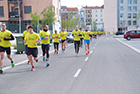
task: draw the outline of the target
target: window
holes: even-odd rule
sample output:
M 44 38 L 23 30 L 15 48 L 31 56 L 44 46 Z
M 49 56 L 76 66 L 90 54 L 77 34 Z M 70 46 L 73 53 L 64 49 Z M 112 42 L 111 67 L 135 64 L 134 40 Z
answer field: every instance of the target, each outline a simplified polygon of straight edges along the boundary
M 97 18 L 96 21 L 98 21 Z
M 71 11 L 71 9 L 68 10 Z
M 102 8 L 101 11 L 102 13 Z
M 128 18 L 131 18 L 131 13 L 128 13 Z
M 123 4 L 123 0 L 120 0 L 120 3 Z
M 78 11 L 77 8 L 76 11 Z
M 0 17 L 4 17 L 4 10 L 3 6 L 0 6 Z
M 137 4 L 137 0 L 133 0 L 133 4 Z
M 103 21 L 103 19 L 100 20 Z
M 137 11 L 137 6 L 133 6 L 133 11 Z
M 128 6 L 128 10 L 129 12 L 132 11 L 131 6 Z
M 102 14 L 99 16 L 102 17 Z
M 74 9 L 71 10 L 74 11 Z
M 97 13 L 97 10 L 96 11 Z
M 133 21 L 133 25 L 137 25 L 137 21 Z
M 133 13 L 133 18 L 136 18 L 137 17 L 137 13 Z
M 120 10 L 123 11 L 123 6 L 122 7 L 121 5 Z
M 127 0 L 128 2 L 128 4 L 132 4 L 132 0 Z
M 64 20 L 64 17 L 63 18 Z
M 97 18 L 97 15 L 96 16 Z
M 121 12 L 120 17 L 123 18 L 123 13 L 122 14 Z
M 138 31 L 136 32 L 140 34 L 140 31 Z
M 130 31 L 130 33 L 136 33 L 136 31 Z
M 128 23 L 128 25 L 131 25 L 131 20 L 129 20 Z
M 24 6 L 24 14 L 28 14 L 32 12 L 31 6 Z

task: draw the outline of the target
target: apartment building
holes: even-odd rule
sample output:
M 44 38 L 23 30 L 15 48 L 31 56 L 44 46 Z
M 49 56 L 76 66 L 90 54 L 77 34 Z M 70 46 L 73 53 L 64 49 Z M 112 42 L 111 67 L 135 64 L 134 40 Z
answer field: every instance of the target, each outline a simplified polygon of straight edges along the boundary
M 105 31 L 107 31 L 111 32 L 112 35 L 114 30 L 116 33 L 120 27 L 121 29 L 122 30 L 126 30 L 124 31 L 134 29 L 139 29 L 140 25 L 140 20 L 136 20 L 135 18 L 136 18 L 139 12 L 140 8 L 140 0 L 104 0 L 104 27 Z
M 37 14 L 40 14 L 45 7 L 53 5 L 54 7 L 54 11 L 56 15 L 55 25 L 51 26 L 50 25 L 50 30 L 54 31 L 54 28 L 59 31 L 60 27 L 61 20 L 60 15 L 60 0 L 0 0 L 0 22 L 5 22 L 7 24 L 7 28 L 11 31 L 19 32 L 19 15 L 21 18 L 21 31 L 25 30 L 25 26 L 26 24 L 30 24 L 32 20 L 29 14 L 29 13 L 33 13 L 37 12 Z M 36 32 L 36 28 L 34 28 L 35 30 Z M 42 23 L 41 20 L 40 23 Z
M 73 7 L 61 6 L 61 19 L 64 20 L 68 19 L 68 14 L 72 12 L 75 14 L 73 15 L 77 15 L 79 12 L 77 7 Z
M 104 4 L 103 6 L 99 7 L 101 6 L 89 6 L 91 7 L 88 6 L 82 7 L 81 11 L 85 10 L 84 11 L 84 19 L 85 25 L 89 27 L 89 29 L 92 29 L 93 24 L 94 20 L 95 22 L 96 20 L 97 30 L 101 30 L 103 27 L 104 19 L 103 21 L 104 8 Z

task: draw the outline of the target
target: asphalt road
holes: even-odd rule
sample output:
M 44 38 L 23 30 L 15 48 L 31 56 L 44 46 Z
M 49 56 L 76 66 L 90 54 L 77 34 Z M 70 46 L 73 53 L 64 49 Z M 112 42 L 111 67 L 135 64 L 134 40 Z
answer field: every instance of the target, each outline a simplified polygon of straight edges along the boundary
M 118 41 L 114 38 L 109 36 L 102 36 L 102 37 L 96 40 L 95 39 L 91 42 L 90 49 L 91 54 L 89 55 L 85 55 L 85 53 L 84 48 L 80 48 L 80 55 L 79 57 L 75 56 L 73 44 L 70 44 L 67 48 L 65 53 L 59 52 L 61 53 L 57 56 L 52 53 L 51 53 L 50 62 L 51 66 L 47 68 L 45 68 L 45 62 L 42 61 L 41 50 L 39 52 L 40 57 L 38 63 L 34 63 L 35 65 L 35 69 L 37 69 L 33 72 L 30 71 L 31 67 L 30 65 L 27 65 L 26 58 L 27 60 L 26 55 L 13 55 L 13 57 L 17 66 L 16 67 L 12 69 L 10 66 L 10 62 L 5 57 L 4 62 L 4 74 L 0 75 L 0 94 L 140 94 L 140 63 L 140 54 Z M 52 50 L 51 48 L 51 52 L 54 52 Z

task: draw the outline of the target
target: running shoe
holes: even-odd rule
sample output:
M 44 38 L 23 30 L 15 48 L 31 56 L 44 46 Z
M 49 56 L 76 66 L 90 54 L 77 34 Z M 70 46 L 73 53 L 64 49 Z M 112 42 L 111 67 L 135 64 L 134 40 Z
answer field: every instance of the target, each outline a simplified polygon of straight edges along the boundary
M 38 62 L 38 58 L 37 60 L 34 61 Z
M 15 65 L 13 60 L 11 63 L 12 68 L 14 68 Z
M 0 73 L 3 74 L 3 71 L 1 67 L 0 69 Z
M 43 57 L 43 61 L 46 61 L 45 57 Z
M 86 55 L 88 55 L 88 52 L 86 52 Z
M 88 51 L 87 53 L 89 54 L 91 52 Z
M 58 56 L 58 51 L 57 54 Z
M 35 71 L 35 69 L 36 68 L 32 67 L 31 71 Z
M 46 65 L 46 67 L 50 66 L 49 62 L 47 62 Z
M 56 52 L 53 53 L 56 54 Z

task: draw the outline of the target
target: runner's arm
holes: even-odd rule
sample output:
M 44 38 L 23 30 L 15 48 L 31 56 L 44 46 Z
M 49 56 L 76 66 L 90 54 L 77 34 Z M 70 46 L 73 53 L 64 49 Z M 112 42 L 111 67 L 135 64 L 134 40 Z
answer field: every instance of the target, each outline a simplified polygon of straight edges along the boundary
M 14 37 L 11 33 L 10 38 L 5 38 L 3 39 L 9 41 L 10 40 L 14 40 Z

